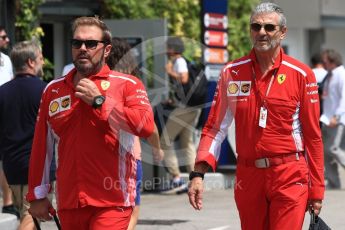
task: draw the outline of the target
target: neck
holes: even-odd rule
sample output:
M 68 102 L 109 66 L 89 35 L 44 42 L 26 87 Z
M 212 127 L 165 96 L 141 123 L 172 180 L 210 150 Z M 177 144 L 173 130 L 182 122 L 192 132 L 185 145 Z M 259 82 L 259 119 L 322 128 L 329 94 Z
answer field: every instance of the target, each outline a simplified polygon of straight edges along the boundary
M 316 64 L 314 68 L 319 69 L 324 69 L 323 65 L 321 64 Z
M 264 76 L 271 68 L 272 68 L 276 59 L 280 53 L 280 47 L 277 47 L 276 49 L 265 52 L 255 52 L 257 61 L 260 67 L 260 69 Z
M 80 80 L 87 77 L 87 76 L 82 75 L 77 71 L 73 77 L 73 85 L 76 86 L 79 82 Z
M 16 72 L 16 75 L 27 75 L 36 76 L 36 73 L 35 75 L 34 71 L 29 70 L 25 70 L 25 71 Z

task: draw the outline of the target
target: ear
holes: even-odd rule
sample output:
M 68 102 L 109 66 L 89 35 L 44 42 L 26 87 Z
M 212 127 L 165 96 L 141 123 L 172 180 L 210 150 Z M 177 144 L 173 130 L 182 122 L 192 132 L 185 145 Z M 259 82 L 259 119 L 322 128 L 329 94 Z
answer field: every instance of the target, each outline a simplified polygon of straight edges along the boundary
M 35 62 L 34 64 L 35 61 L 29 58 L 26 63 L 29 68 L 32 69 L 35 67 Z
M 280 37 L 282 41 L 285 37 L 287 33 L 287 27 L 286 26 L 282 28 L 281 30 L 281 34 Z
M 107 58 L 109 55 L 111 51 L 112 46 L 113 45 L 109 44 L 105 47 L 104 53 L 104 57 Z

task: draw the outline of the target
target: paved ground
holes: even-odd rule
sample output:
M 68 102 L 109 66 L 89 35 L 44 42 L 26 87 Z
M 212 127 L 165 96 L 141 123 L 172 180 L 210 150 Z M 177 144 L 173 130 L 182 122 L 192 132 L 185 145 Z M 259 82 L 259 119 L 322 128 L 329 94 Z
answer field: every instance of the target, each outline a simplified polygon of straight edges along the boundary
M 177 195 L 168 195 L 146 194 L 142 194 L 142 206 L 139 223 L 136 230 L 170 230 L 174 229 L 193 230 L 240 230 L 240 223 L 233 197 L 233 189 L 205 191 L 204 198 L 204 209 L 200 211 L 195 211 L 189 206 L 187 194 Z M 321 216 L 329 225 L 333 229 L 344 229 L 345 223 L 344 212 L 345 214 L 345 188 L 341 190 L 330 190 L 326 191 L 326 196 Z M 56 229 L 54 222 L 48 222 L 43 224 L 42 229 L 47 229 L 51 230 Z M 309 222 L 309 216 L 307 216 L 303 230 L 308 230 L 307 226 Z M 341 170 L 343 185 L 345 185 L 345 170 Z
M 240 229 L 240 223 L 233 197 L 233 189 L 215 190 L 206 192 L 204 198 L 204 209 L 200 211 L 194 211 L 189 205 L 187 195 L 185 194 L 177 196 L 147 195 L 143 196 L 142 208 L 140 216 L 140 222 L 136 230 L 169 230 L 173 229 L 202 230 L 236 230 Z M 344 215 L 345 205 L 345 190 L 339 190 L 337 191 L 327 191 L 321 217 L 334 229 L 344 229 L 345 223 Z M 305 225 L 303 229 L 308 229 L 309 217 L 305 221 Z M 176 223 L 171 225 L 171 223 Z

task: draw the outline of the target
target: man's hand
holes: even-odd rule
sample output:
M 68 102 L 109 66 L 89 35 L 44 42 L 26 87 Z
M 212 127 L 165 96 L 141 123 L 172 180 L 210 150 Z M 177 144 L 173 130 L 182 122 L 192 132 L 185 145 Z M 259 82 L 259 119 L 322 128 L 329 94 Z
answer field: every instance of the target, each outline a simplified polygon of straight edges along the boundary
M 332 117 L 330 120 L 328 127 L 333 128 L 337 126 L 338 124 L 338 119 L 337 121 L 336 117 Z
M 192 181 L 190 181 L 188 194 L 189 198 L 189 201 L 193 208 L 197 210 L 201 210 L 202 208 L 202 204 L 203 186 L 203 182 L 202 178 L 198 177 L 194 177 Z
M 94 82 L 87 78 L 82 78 L 77 84 L 75 89 L 76 91 L 75 95 L 78 99 L 79 98 L 85 102 L 86 104 L 91 105 L 93 104 L 93 100 L 95 96 L 101 95 L 101 94 L 97 86 Z
M 45 198 L 43 199 L 35 200 L 30 203 L 29 213 L 34 217 L 40 220 L 50 220 L 53 218 L 49 215 L 49 211 L 52 207 L 52 205 L 48 199 L 49 198 Z
M 315 216 L 316 214 L 316 216 L 320 214 L 322 206 L 322 201 L 320 200 L 309 200 L 308 203 L 308 209 L 310 213 L 313 209 Z
M 173 71 L 173 65 L 171 61 L 168 61 L 168 62 L 165 67 L 166 71 L 168 75 L 172 75 Z
M 153 147 L 152 149 L 153 157 L 154 162 L 158 163 L 161 162 L 164 158 L 164 151 L 162 149 L 158 149 Z

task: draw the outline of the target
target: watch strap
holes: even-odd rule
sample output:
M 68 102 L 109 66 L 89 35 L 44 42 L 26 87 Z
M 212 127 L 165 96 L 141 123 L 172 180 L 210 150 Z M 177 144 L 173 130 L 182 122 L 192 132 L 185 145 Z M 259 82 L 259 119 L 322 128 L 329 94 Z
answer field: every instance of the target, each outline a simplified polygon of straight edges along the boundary
M 101 107 L 105 100 L 105 97 L 102 95 L 97 95 L 99 96 L 95 96 L 93 99 L 93 102 L 92 107 L 96 109 Z M 101 100 L 102 103 L 98 103 L 98 100 Z
M 193 178 L 198 177 L 202 178 L 203 181 L 204 177 L 204 173 L 194 171 L 190 172 L 189 177 L 190 182 Z

